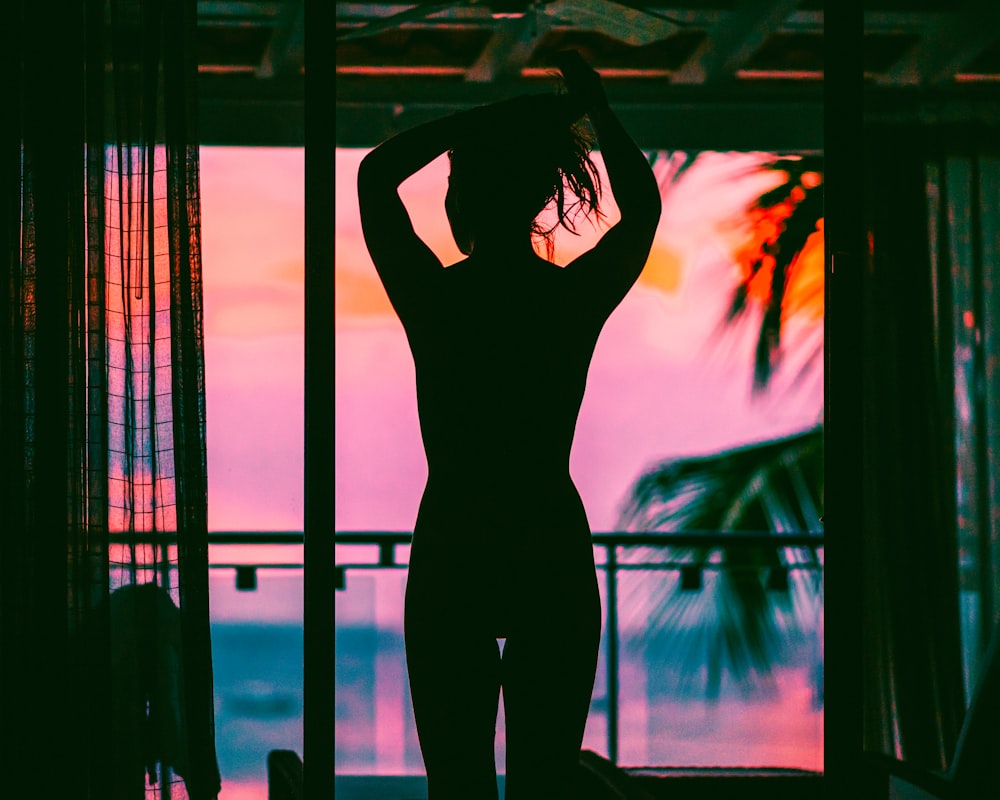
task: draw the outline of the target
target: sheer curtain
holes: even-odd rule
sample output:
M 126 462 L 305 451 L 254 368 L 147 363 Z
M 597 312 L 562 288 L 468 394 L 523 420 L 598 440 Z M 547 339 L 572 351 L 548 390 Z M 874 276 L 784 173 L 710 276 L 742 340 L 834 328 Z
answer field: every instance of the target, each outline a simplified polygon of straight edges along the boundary
M 205 422 L 194 41 L 195 0 L 83 0 L 52 2 L 10 3 L 0 184 L 3 252 L 0 298 L 0 454 L 4 475 L 0 505 L 0 711 L 10 744 L 2 749 L 5 775 L 27 774 L 40 794 L 96 798 L 169 797 L 216 798 L 220 785 L 214 745 L 214 707 L 208 608 Z

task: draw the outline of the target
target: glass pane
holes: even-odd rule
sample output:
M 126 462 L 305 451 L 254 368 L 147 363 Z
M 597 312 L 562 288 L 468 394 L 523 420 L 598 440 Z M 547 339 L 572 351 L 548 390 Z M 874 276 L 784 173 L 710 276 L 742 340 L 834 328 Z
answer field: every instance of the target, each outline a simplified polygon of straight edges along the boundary
M 304 155 L 302 148 L 242 148 L 202 147 L 201 180 L 209 511 L 209 531 L 217 532 L 302 531 Z M 251 537 L 245 545 L 210 546 L 210 606 L 215 690 L 216 737 L 223 796 L 241 800 L 264 800 L 267 796 L 267 754 L 275 748 L 302 753 L 302 705 L 303 611 L 302 546 L 254 544 Z M 298 567 L 236 571 L 234 565 L 290 564 Z M 255 586 L 251 589 L 238 589 L 238 581 Z
M 403 638 L 403 594 L 405 586 L 405 570 L 348 570 L 344 589 L 338 591 L 336 601 L 337 646 L 336 651 L 336 761 L 338 774 L 397 775 L 421 774 L 422 766 L 409 695 Z
M 643 610 L 637 614 L 623 613 L 620 629 L 620 763 L 627 765 L 660 765 L 757 767 L 774 766 L 822 771 L 823 703 L 821 571 L 814 556 L 800 550 L 788 561 L 799 566 L 788 571 L 786 585 L 769 589 L 766 569 L 739 575 L 719 564 L 702 571 L 699 587 L 686 589 L 679 569 L 641 569 L 619 573 L 619 595 L 624 606 Z M 743 594 L 743 603 L 762 612 L 752 627 L 744 621 L 736 625 L 725 606 L 734 591 Z M 632 565 L 665 564 L 677 558 L 667 549 L 624 558 Z M 752 669 L 739 669 L 742 658 L 752 663 Z
M 202 147 L 201 172 L 206 396 L 208 428 L 209 529 L 215 531 L 301 531 L 303 514 L 304 290 L 304 149 Z
M 347 569 L 344 588 L 337 593 L 336 614 L 337 636 L 336 687 L 337 704 L 336 725 L 336 759 L 338 775 L 423 775 L 423 768 L 409 694 L 403 637 L 403 602 L 406 572 L 398 569 Z M 598 576 L 604 617 L 603 628 L 605 635 L 599 656 L 595 685 L 583 746 L 607 757 L 609 749 L 608 731 L 607 590 L 607 579 L 602 570 Z M 498 708 L 495 756 L 499 774 L 504 772 L 506 745 L 503 703 L 501 698 Z M 348 564 L 365 563 L 359 559 Z
M 656 530 L 756 531 L 776 535 L 822 531 L 823 307 L 822 160 L 814 154 L 649 152 L 665 206 L 647 269 L 605 326 L 594 355 L 572 452 L 571 469 L 594 532 Z M 584 746 L 628 766 L 756 766 L 822 769 L 822 571 L 814 555 L 803 564 L 800 549 L 770 547 L 754 555 L 763 610 L 782 648 L 767 651 L 773 662 L 728 667 L 714 699 L 705 684 L 682 695 L 662 685 L 657 677 L 679 667 L 651 630 L 651 610 L 659 599 L 651 581 L 678 580 L 676 572 L 618 572 L 618 693 L 607 679 L 611 664 L 606 548 L 596 547 L 606 625 Z M 337 151 L 336 526 L 338 531 L 411 531 L 427 473 L 416 410 L 413 362 L 402 330 L 363 245 L 356 199 L 356 170 L 366 150 Z M 346 589 L 338 594 L 338 655 L 348 672 L 337 683 L 356 687 L 355 710 L 338 707 L 338 731 L 350 729 L 358 751 L 337 750 L 338 775 L 423 770 L 417 749 L 379 755 L 377 726 L 391 723 L 374 714 L 379 688 L 358 675 L 372 676 L 382 648 L 398 647 L 402 636 L 375 625 L 375 610 L 382 601 L 383 570 L 347 570 Z M 399 188 L 418 234 L 446 264 L 460 260 L 443 211 L 449 164 L 442 156 Z M 784 271 L 779 351 L 760 359 L 763 318 L 773 291 L 775 269 Z M 734 572 L 747 565 L 728 552 L 710 556 L 701 596 L 716 598 L 703 609 L 718 614 L 722 571 Z M 593 245 L 602 232 L 583 224 L 580 237 L 557 237 L 555 262 L 562 265 Z M 694 604 L 684 621 L 667 614 L 661 621 L 666 628 L 711 627 Z M 503 771 L 503 710 L 497 736 L 498 768 Z M 372 563 L 372 556 L 343 552 L 346 563 Z M 780 238 L 787 254 L 798 258 L 781 262 L 773 256 Z M 737 297 L 743 310 L 730 325 L 725 320 Z M 391 686 L 393 709 L 398 708 L 399 688 Z M 706 674 L 711 662 L 703 660 L 694 669 Z M 608 196 L 609 222 L 618 214 Z
M 214 670 L 217 753 L 226 793 L 242 792 L 241 796 L 266 798 L 268 752 L 277 748 L 302 753 L 303 676 L 302 569 L 261 569 L 256 571 L 256 588 L 251 591 L 237 589 L 234 569 L 211 569 L 210 578 L 211 606 L 211 628 Z

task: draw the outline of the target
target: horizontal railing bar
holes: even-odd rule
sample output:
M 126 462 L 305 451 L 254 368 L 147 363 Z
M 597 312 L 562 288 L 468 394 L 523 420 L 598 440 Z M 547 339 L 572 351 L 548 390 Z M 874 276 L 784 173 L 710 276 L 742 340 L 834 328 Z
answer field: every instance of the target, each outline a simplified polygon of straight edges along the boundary
M 593 533 L 592 538 L 594 545 L 632 547 L 669 545 L 676 546 L 717 546 L 722 545 L 800 547 L 816 547 L 824 545 L 825 535 L 821 532 L 788 534 L 736 531 L 637 532 L 616 531 Z M 276 544 L 285 545 L 303 544 L 302 532 L 247 531 L 208 532 L 207 543 L 213 545 L 251 544 L 256 545 Z M 335 544 L 410 544 L 413 533 L 398 531 L 346 531 L 334 533 Z M 171 532 L 153 533 L 141 532 L 136 534 L 120 533 L 109 534 L 109 542 L 117 545 L 140 544 L 172 544 L 177 542 L 176 534 Z
M 772 568 L 772 565 L 731 565 L 723 563 L 660 562 L 629 564 L 618 562 L 613 568 L 618 571 L 678 571 L 688 567 L 694 567 L 703 571 L 723 571 L 727 572 L 750 571 L 758 571 Z M 383 564 L 375 563 L 339 563 L 335 566 L 346 569 L 405 569 L 408 565 L 404 563 Z M 780 565 L 780 569 L 788 571 L 798 570 L 803 571 L 823 571 L 822 565 L 815 563 L 794 563 Z M 238 566 L 255 567 L 259 565 L 249 563 L 241 565 L 209 565 L 219 567 L 226 566 L 233 567 Z M 609 565 L 598 563 L 596 569 L 607 569 Z M 296 566 L 294 565 L 277 565 L 281 566 Z
M 687 567 L 695 567 L 704 572 L 757 572 L 770 568 L 766 566 L 732 565 L 713 563 L 700 564 L 682 563 L 667 563 L 623 564 L 619 563 L 613 568 L 617 571 L 680 571 Z M 209 563 L 208 569 L 248 569 L 261 570 L 278 569 L 301 570 L 305 566 L 300 563 L 265 563 L 247 562 L 243 563 Z M 408 565 L 404 563 L 383 564 L 373 563 L 340 563 L 335 566 L 341 569 L 357 570 L 406 569 Z M 807 572 L 823 572 L 823 566 L 815 563 L 784 564 L 780 568 L 788 572 L 796 571 Z M 610 568 L 605 564 L 597 564 L 596 569 L 606 571 Z
M 214 545 L 250 544 L 257 545 L 302 545 L 304 541 L 303 532 L 245 531 L 227 531 L 225 532 L 208 532 L 207 537 L 207 544 Z M 136 532 L 135 534 L 116 532 L 109 534 L 109 543 L 116 545 L 147 544 L 152 545 L 168 545 L 177 543 L 176 532 Z
M 592 540 L 595 545 L 633 547 L 666 545 L 681 546 L 715 546 L 720 544 L 729 545 L 794 547 L 798 546 L 811 547 L 822 546 L 826 537 L 823 532 L 805 533 L 776 533 L 733 531 L 640 532 L 614 531 L 592 533 Z M 409 544 L 413 534 L 406 532 L 375 532 L 351 531 L 335 533 L 335 543 L 340 544 Z
M 609 546 L 636 547 L 649 546 L 723 546 L 728 547 L 733 545 L 746 546 L 813 547 L 822 546 L 824 541 L 824 533 L 798 533 L 794 534 L 745 532 L 740 531 L 720 532 L 693 531 L 670 533 L 636 533 L 622 532 L 593 534 L 594 544 Z

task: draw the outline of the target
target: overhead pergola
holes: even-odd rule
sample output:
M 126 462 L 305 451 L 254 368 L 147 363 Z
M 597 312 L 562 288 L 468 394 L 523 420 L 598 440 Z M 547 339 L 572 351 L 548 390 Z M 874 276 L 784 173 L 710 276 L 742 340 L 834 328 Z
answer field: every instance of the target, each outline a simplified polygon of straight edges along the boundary
M 337 3 L 338 144 L 369 146 L 420 120 L 509 94 L 547 86 L 552 53 L 565 48 L 577 48 L 602 75 L 613 104 L 638 143 L 652 148 L 822 148 L 824 32 L 823 2 L 814 0 L 691 0 L 671 4 L 605 0 L 555 0 L 548 2 L 459 0 L 451 3 Z M 994 114 L 983 102 L 1000 90 L 1000 6 L 987 2 L 910 2 L 895 2 L 865 13 L 864 70 L 871 110 L 903 114 Z
M 304 62 L 305 12 L 303 0 L 198 0 L 199 128 L 202 144 L 296 146 L 304 145 Z
M 336 2 L 329 38 L 311 27 L 310 45 L 336 48 L 337 145 L 370 147 L 397 131 L 428 118 L 514 94 L 551 88 L 551 56 L 560 49 L 575 48 L 602 74 L 611 101 L 634 136 L 646 147 L 812 149 L 822 148 L 824 15 L 822 0 L 685 0 L 673 3 L 612 0 L 456 0 L 452 2 Z M 888 0 L 865 3 L 863 60 L 867 108 L 874 115 L 927 120 L 1000 119 L 1000 4 L 989 0 Z M 202 139 L 207 144 L 302 145 L 305 13 L 303 0 L 199 0 L 199 57 Z

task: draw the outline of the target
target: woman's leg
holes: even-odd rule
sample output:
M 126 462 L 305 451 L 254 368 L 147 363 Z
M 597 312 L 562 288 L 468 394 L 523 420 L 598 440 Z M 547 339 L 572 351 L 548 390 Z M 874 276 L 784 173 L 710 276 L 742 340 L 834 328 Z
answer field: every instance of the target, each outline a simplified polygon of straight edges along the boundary
M 506 800 L 575 799 L 579 757 L 595 679 L 601 627 L 601 610 L 595 570 L 591 567 L 570 575 L 540 574 L 534 581 L 529 604 L 519 613 L 517 625 L 508 632 L 501 668 L 506 724 Z
M 488 619 L 474 613 L 475 605 L 461 587 L 447 585 L 447 577 L 430 575 L 426 569 L 415 572 L 412 565 L 407 583 L 404 620 L 405 645 L 411 696 L 419 741 L 428 779 L 428 800 L 498 800 L 494 752 L 495 732 L 500 686 L 500 652 Z

